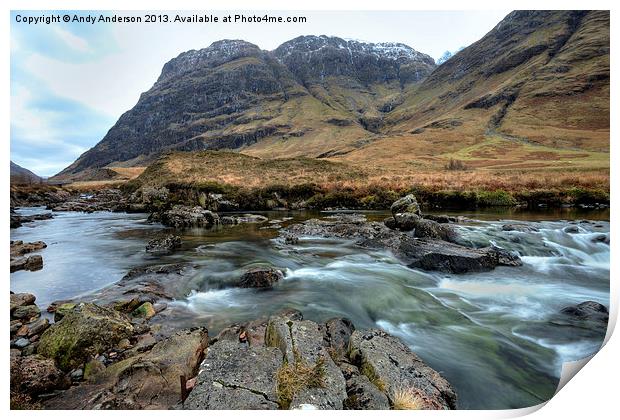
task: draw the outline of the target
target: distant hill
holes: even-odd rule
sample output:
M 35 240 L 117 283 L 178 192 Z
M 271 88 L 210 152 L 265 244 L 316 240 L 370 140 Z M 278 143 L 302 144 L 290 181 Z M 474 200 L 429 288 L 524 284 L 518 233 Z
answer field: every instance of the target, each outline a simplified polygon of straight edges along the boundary
M 323 158 L 394 174 L 441 170 L 452 159 L 462 160 L 467 168 L 500 171 L 568 170 L 609 171 L 609 42 L 610 14 L 606 11 L 513 11 L 480 40 L 458 52 L 437 67 L 432 58 L 405 45 L 393 43 L 372 44 L 324 36 L 303 36 L 284 43 L 273 51 L 264 51 L 247 41 L 221 40 L 202 50 L 185 52 L 165 64 L 158 80 L 150 90 L 142 94 L 135 107 L 123 114 L 102 140 L 56 177 L 72 180 L 100 167 L 146 166 L 168 151 L 232 150 L 260 158 Z
M 43 179 L 29 170 L 18 165 L 11 161 L 10 164 L 10 184 L 29 184 L 42 183 Z

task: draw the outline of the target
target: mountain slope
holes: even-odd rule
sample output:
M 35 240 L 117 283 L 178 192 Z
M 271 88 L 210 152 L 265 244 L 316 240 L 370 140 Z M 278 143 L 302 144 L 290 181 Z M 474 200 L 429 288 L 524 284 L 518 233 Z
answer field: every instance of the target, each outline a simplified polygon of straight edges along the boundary
M 10 184 L 27 184 L 40 183 L 43 179 L 31 171 L 18 165 L 12 161 L 10 161 Z
M 609 11 L 518 11 L 510 14 L 482 39 L 459 52 L 440 66 L 420 84 L 408 90 L 402 104 L 386 117 L 385 124 L 389 127 L 384 138 L 346 156 L 347 160 L 358 161 L 372 156 L 379 165 L 399 156 L 402 161 L 418 162 L 422 165 L 438 164 L 451 157 L 465 160 L 470 167 L 482 167 L 503 170 L 548 167 L 586 169 L 608 168 L 609 160 Z
M 136 106 L 124 114 L 99 143 L 61 173 L 59 177 L 70 177 L 84 170 L 105 166 L 129 166 L 150 162 L 163 152 L 173 150 L 237 149 L 268 140 L 279 143 L 272 153 L 284 156 L 319 156 L 353 149 L 356 141 L 373 134 L 379 112 L 375 108 L 402 90 L 404 86 L 416 83 L 432 71 L 434 63 L 431 58 L 401 44 L 367 44 L 335 38 L 310 36 L 298 38 L 283 45 L 273 52 L 263 51 L 248 42 L 236 40 L 219 41 L 202 50 L 183 53 L 165 65 L 159 78 L 152 88 L 141 96 Z

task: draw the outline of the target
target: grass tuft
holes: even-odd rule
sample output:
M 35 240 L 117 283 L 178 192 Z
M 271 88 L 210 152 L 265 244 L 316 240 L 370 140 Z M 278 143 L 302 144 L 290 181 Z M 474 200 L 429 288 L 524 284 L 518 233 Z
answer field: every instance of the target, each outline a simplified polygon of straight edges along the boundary
M 314 366 L 309 365 L 305 362 L 295 353 L 295 363 L 287 363 L 280 368 L 277 373 L 277 391 L 279 403 L 281 408 L 288 409 L 293 398 L 300 392 L 305 389 L 314 388 L 321 388 L 325 386 L 324 380 L 325 378 L 325 359 L 319 358 Z
M 392 392 L 391 401 L 392 399 L 392 408 L 396 410 L 418 410 L 423 409 L 424 404 L 422 399 L 413 388 L 399 388 Z

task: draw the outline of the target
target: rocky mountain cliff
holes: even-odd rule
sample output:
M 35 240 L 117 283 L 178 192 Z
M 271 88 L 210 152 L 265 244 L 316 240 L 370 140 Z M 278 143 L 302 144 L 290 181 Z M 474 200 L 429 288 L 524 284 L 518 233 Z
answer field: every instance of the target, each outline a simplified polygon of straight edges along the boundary
M 148 163 L 165 150 L 181 150 L 236 149 L 253 144 L 263 139 L 304 138 L 305 148 L 297 150 L 295 154 L 316 156 L 332 148 L 347 147 L 349 139 L 358 140 L 369 134 L 367 129 L 378 115 L 382 100 L 401 92 L 405 86 L 417 83 L 429 74 L 435 67 L 433 59 L 403 44 L 370 44 L 327 37 L 304 36 L 285 43 L 272 52 L 262 50 L 254 44 L 239 40 L 219 40 L 203 50 L 185 52 L 165 64 L 159 78 L 150 90 L 142 94 L 136 106 L 122 115 L 100 143 L 85 153 L 59 176 L 70 176 L 84 170 L 109 165 L 130 165 Z
M 270 52 L 243 41 L 221 40 L 202 50 L 185 52 L 165 65 L 155 85 L 142 95 L 137 105 L 122 116 L 101 142 L 58 175 L 71 178 L 84 170 L 106 166 L 132 166 L 148 164 L 167 149 L 185 151 L 231 149 L 262 158 L 287 157 L 331 158 L 360 164 L 403 169 L 442 167 L 447 159 L 457 158 L 467 162 L 467 167 L 485 167 L 503 170 L 553 166 L 608 167 L 609 137 L 609 12 L 601 11 L 513 11 L 479 41 L 460 51 L 437 68 L 433 59 L 403 44 L 387 43 L 372 44 L 323 36 L 302 36 L 287 42 Z

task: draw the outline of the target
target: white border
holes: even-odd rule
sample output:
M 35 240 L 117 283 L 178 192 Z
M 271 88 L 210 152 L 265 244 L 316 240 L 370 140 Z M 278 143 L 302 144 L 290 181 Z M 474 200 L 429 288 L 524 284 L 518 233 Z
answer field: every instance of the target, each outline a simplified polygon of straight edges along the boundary
M 9 205 L 9 187 L 10 106 L 9 57 L 10 49 L 9 26 L 9 13 L 10 9 L 57 10 L 227 10 L 430 10 L 535 9 L 612 9 L 612 46 L 617 37 L 615 21 L 616 2 L 591 0 L 587 2 L 548 0 L 544 2 L 528 0 L 503 2 L 474 0 L 467 1 L 445 0 L 429 2 L 419 2 L 387 0 L 373 0 L 343 1 L 317 0 L 295 4 L 289 0 L 265 0 L 260 2 L 248 0 L 211 1 L 185 0 L 168 1 L 162 0 L 140 1 L 114 0 L 92 0 L 87 3 L 77 0 L 44 1 L 40 0 L 5 0 L 2 4 L 4 15 L 1 20 L 3 59 L 2 71 L 5 96 L 1 102 L 2 116 L 3 162 L 1 199 L 3 203 L 3 214 L 8 215 Z M 523 410 L 437 412 L 381 412 L 381 416 L 428 418 L 435 417 L 470 419 L 515 417 L 534 412 L 529 418 L 536 419 L 558 418 L 563 419 L 609 417 L 617 412 L 616 404 L 620 347 L 617 336 L 610 339 L 599 353 L 553 398 L 545 405 Z M 219 420 L 247 416 L 254 418 L 304 418 L 322 416 L 372 418 L 378 413 L 372 412 L 184 412 L 179 414 L 186 418 L 213 417 Z M 612 245 L 611 256 L 611 319 L 614 325 L 617 319 L 618 303 L 617 282 L 614 277 L 618 271 L 618 248 Z M 12 411 L 9 416 L 16 418 L 44 417 L 48 419 L 61 416 L 65 419 L 78 418 L 83 413 L 63 411 L 20 412 Z M 612 181 L 611 234 L 613 243 L 618 232 L 615 221 L 618 212 L 615 187 L 618 183 L 618 172 L 612 165 L 611 174 Z M 9 375 L 5 374 L 0 393 L 4 410 L 9 411 Z M 175 413 L 167 412 L 143 412 L 130 412 L 131 418 L 167 418 Z M 4 296 L 8 296 L 9 282 L 8 259 L 4 258 L 0 269 L 4 276 Z M 1 245 L 5 256 L 9 253 L 8 245 L 9 231 L 8 223 L 1 225 L 5 240 Z M 97 419 L 123 415 L 117 412 L 91 412 L 87 415 Z M 5 373 L 9 372 L 9 348 L 5 345 L 2 349 Z M 617 83 L 612 83 L 612 111 L 618 96 Z M 617 55 L 612 47 L 612 70 L 618 67 Z M 614 134 L 618 132 L 618 118 L 612 118 L 611 129 Z M 612 159 L 617 157 L 615 139 L 611 141 Z M 8 324 L 2 323 L 4 336 L 8 338 Z

